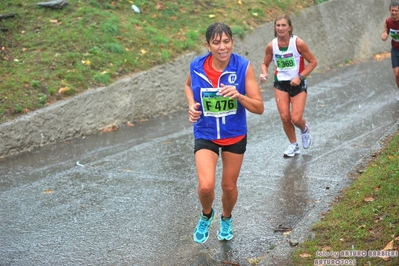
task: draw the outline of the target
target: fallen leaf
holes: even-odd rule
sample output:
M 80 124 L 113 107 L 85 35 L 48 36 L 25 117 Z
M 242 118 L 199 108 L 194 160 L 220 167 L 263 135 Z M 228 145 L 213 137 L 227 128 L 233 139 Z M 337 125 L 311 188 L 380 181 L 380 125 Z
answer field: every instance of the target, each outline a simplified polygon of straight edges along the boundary
M 82 62 L 81 60 L 82 64 L 89 65 L 91 64 L 91 61 L 89 60 L 84 61 L 86 60 L 82 60 Z
M 374 55 L 374 60 L 378 60 L 376 61 L 382 60 L 386 58 L 390 58 L 391 56 L 390 52 L 387 52 L 383 53 Z
M 110 126 L 109 126 L 103 129 L 103 132 L 107 133 L 109 132 L 118 130 L 120 128 L 116 125 L 112 125 Z
M 45 190 L 44 192 L 45 194 L 49 194 L 53 193 L 53 190 L 47 189 L 49 190 Z
M 393 250 L 394 248 L 394 240 L 391 241 L 385 246 L 383 250 Z
M 49 19 L 50 23 L 57 24 L 57 25 L 61 25 L 63 23 L 57 20 L 54 20 L 50 19 L 50 21 Z
M 58 92 L 60 93 L 64 93 L 70 91 L 70 88 L 68 87 L 63 87 L 59 89 Z
M 328 246 L 324 247 L 323 246 L 322 251 L 328 251 L 332 250 L 332 247 Z
M 394 248 L 394 240 L 391 240 L 384 248 L 384 249 L 381 250 L 383 251 L 394 250 L 395 246 Z M 379 257 L 385 261 L 387 261 L 391 260 L 391 257 L 387 256 L 381 256 Z
M 142 49 L 140 50 L 142 54 L 146 54 L 148 52 L 146 50 Z
M 248 263 L 250 263 L 252 265 L 257 265 L 260 261 L 262 259 L 258 258 L 247 258 Z M 240 264 L 236 263 L 238 264 L 232 264 L 229 262 L 222 262 L 227 265 L 233 265 L 231 266 L 235 265 L 240 266 Z
M 370 202 L 374 201 L 374 198 L 372 197 L 367 197 L 363 200 L 366 202 Z
M 134 123 L 131 122 L 127 122 L 126 125 L 132 127 L 130 126 L 134 126 Z
M 166 7 L 164 3 L 157 3 L 156 8 L 158 10 L 164 10 Z
M 283 235 L 284 237 L 288 236 L 291 232 L 292 231 L 286 231 L 288 232 L 284 232 Z
M 209 18 L 215 18 L 216 16 L 212 14 L 211 15 L 210 13 Z
M 302 258 L 309 258 L 312 256 L 310 254 L 306 253 L 302 253 L 298 255 Z
M 240 0 L 238 0 L 237 3 L 238 5 L 242 5 L 242 1 Z

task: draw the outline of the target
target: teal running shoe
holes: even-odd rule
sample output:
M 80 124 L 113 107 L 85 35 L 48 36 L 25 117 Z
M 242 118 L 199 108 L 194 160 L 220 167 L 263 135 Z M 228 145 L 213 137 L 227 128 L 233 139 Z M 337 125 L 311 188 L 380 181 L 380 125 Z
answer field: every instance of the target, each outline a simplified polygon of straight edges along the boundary
M 212 210 L 212 214 L 210 218 L 204 216 L 202 212 L 201 213 L 200 219 L 194 231 L 193 237 L 195 242 L 202 244 L 203 243 L 208 239 L 209 235 L 209 234 L 208 230 L 214 219 L 214 215 L 215 215 L 213 208 Z
M 233 218 L 221 218 L 220 223 L 220 229 L 218 233 L 218 238 L 220 241 L 225 240 L 227 241 L 232 239 L 233 238 L 232 219 Z

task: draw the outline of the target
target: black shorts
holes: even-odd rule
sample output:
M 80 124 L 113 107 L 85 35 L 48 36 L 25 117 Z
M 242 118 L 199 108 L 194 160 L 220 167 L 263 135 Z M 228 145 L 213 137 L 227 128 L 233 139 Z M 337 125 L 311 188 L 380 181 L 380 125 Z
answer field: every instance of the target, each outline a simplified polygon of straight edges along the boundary
M 207 149 L 212 151 L 219 155 L 219 150 L 221 149 L 223 153 L 225 151 L 237 154 L 244 154 L 246 150 L 247 140 L 247 134 L 243 139 L 236 143 L 231 145 L 224 146 L 216 144 L 210 140 L 202 139 L 195 139 L 194 151 L 194 155 L 198 150 L 203 149 Z
M 274 84 L 274 88 L 275 88 L 281 91 L 288 92 L 289 96 L 292 97 L 296 96 L 297 95 L 303 91 L 306 93 L 307 93 L 307 83 L 306 79 L 304 80 L 302 80 L 300 84 L 297 86 L 291 86 L 290 83 L 292 81 L 275 81 Z
M 399 67 L 399 50 L 394 48 L 391 48 L 391 60 L 392 68 L 394 68 Z

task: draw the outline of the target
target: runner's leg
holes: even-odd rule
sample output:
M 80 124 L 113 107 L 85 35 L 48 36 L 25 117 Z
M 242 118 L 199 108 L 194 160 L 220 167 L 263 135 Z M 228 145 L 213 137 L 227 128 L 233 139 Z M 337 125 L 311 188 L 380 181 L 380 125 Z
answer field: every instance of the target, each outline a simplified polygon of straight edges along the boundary
M 231 152 L 222 152 L 223 171 L 221 185 L 223 193 L 222 196 L 222 202 L 223 210 L 222 215 L 225 217 L 230 217 L 237 200 L 238 196 L 237 182 L 243 160 L 244 154 L 236 154 Z
M 195 154 L 196 167 L 198 179 L 198 196 L 203 209 L 203 213 L 207 214 L 211 212 L 212 205 L 214 200 L 215 178 L 216 165 L 218 160 L 218 155 L 214 152 L 210 150 L 206 149 L 200 149 Z
M 274 89 L 275 98 L 278 111 L 279 111 L 280 116 L 283 126 L 283 128 L 291 144 L 297 141 L 296 139 L 295 128 L 292 122 L 292 120 L 290 110 L 290 97 L 288 93 L 277 89 Z

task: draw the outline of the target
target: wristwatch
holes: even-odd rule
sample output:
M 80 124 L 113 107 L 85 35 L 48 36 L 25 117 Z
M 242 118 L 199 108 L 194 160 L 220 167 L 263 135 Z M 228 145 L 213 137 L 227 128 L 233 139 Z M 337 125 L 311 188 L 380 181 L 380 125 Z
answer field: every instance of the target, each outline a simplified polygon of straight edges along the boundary
M 299 74 L 300 75 L 298 75 L 301 81 L 302 81 L 306 78 L 304 77 L 303 76 Z

